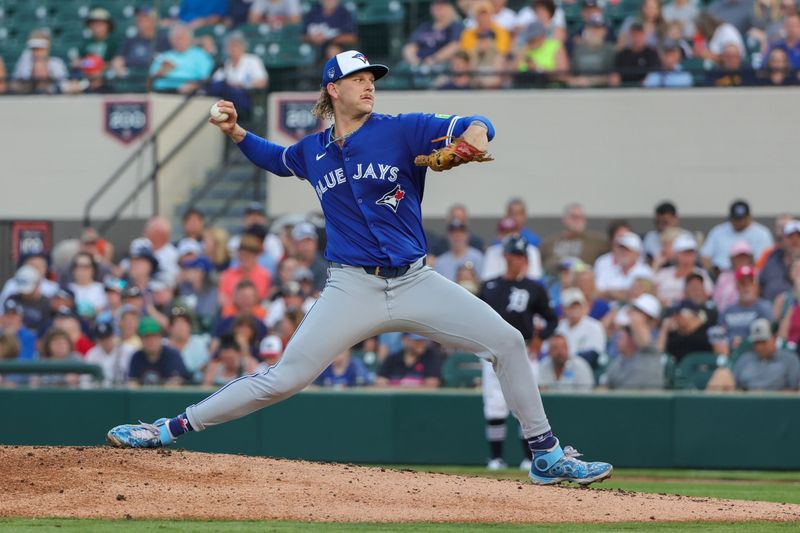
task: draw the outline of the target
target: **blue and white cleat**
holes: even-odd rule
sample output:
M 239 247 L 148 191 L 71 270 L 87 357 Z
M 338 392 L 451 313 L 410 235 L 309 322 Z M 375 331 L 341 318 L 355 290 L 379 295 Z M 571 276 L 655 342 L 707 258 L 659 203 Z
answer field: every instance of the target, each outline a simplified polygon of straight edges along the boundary
M 570 446 L 566 446 L 563 450 L 558 442 L 554 447 L 549 450 L 534 453 L 533 463 L 529 472 L 529 477 L 534 484 L 543 485 L 550 485 L 568 481 L 582 485 L 586 485 L 609 478 L 612 474 L 613 468 L 611 464 L 602 462 L 586 462 L 576 458 L 582 455 Z
M 152 424 L 140 422 L 139 424 L 127 424 L 114 427 L 107 434 L 107 442 L 112 445 L 117 447 L 136 448 L 157 448 L 172 444 L 176 441 L 169 432 L 166 422 L 168 418 L 162 418 L 157 420 Z

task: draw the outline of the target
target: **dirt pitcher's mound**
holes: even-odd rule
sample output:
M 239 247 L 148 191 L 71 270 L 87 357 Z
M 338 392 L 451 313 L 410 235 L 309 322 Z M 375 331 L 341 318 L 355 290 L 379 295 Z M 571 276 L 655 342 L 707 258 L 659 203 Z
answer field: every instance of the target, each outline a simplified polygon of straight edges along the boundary
M 672 521 L 701 520 L 800 520 L 800 505 L 706 499 L 631 493 L 623 491 L 540 487 L 518 482 L 343 465 L 164 450 L 122 450 L 94 447 L 0 447 L 0 516 L 53 517 L 250 519 L 399 522 L 416 521 L 513 522 L 603 522 L 645 520 Z

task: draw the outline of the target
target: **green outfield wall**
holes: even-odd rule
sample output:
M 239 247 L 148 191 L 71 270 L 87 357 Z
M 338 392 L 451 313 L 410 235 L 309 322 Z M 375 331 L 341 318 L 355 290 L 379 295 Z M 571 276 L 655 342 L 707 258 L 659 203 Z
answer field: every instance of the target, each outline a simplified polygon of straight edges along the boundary
M 564 444 L 573 444 L 588 457 L 611 461 L 618 467 L 672 467 L 800 470 L 800 395 L 716 395 L 681 393 L 629 394 L 605 393 L 570 395 L 546 393 L 543 400 L 554 429 Z M 263 455 L 314 460 L 396 464 L 482 464 L 487 456 L 480 394 L 475 391 L 398 392 L 376 391 L 313 391 L 302 393 L 282 403 L 226 425 L 184 437 L 179 444 L 189 450 Z M 0 444 L 35 445 L 100 445 L 108 428 L 119 423 L 177 414 L 209 393 L 204 390 L 6 390 L 0 390 Z M 511 422 L 505 457 L 510 463 L 522 459 L 515 423 Z

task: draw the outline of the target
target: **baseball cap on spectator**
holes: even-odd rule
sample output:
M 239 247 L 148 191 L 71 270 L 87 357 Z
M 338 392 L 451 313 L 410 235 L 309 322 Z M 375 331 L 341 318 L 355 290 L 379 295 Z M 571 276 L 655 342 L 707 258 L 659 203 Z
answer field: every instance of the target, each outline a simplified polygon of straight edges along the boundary
M 75 300 L 74 292 L 68 287 L 60 286 L 53 296 L 53 299 L 59 299 L 73 301 Z
M 752 266 L 748 265 L 742 265 L 736 269 L 735 273 L 735 277 L 736 281 L 741 281 L 745 279 L 755 279 L 756 275 L 755 270 Z
M 689 251 L 697 251 L 697 244 L 694 238 L 687 234 L 683 233 L 677 236 L 672 244 L 672 248 L 673 252 L 677 253 Z
M 746 201 L 742 200 L 738 200 L 733 202 L 730 206 L 729 213 L 729 218 L 735 220 L 740 220 L 750 215 L 750 206 Z
M 36 37 L 28 40 L 26 44 L 28 49 L 43 49 L 50 48 L 50 43 L 49 39 L 42 37 Z
M 561 292 L 561 302 L 563 307 L 568 307 L 574 304 L 585 304 L 586 300 L 585 296 L 582 291 L 578 288 L 574 287 L 569 288 L 565 289 Z
M 733 257 L 740 255 L 746 255 L 753 256 L 753 249 L 751 245 L 746 241 L 739 241 L 734 243 L 731 247 L 729 255 Z
M 467 226 L 462 220 L 458 219 L 451 219 L 447 225 L 447 232 L 456 231 L 460 231 L 458 230 L 467 231 Z
M 283 351 L 283 344 L 279 336 L 273 335 L 268 335 L 262 340 L 259 346 L 259 353 L 263 359 L 274 359 L 280 356 Z
M 696 269 L 686 275 L 685 282 L 686 285 L 692 281 L 697 280 L 704 284 L 706 280 L 699 270 Z
M 503 250 L 505 254 L 523 255 L 527 257 L 527 249 L 528 243 L 524 238 L 517 234 L 515 234 L 507 238 L 504 242 Z
M 638 19 L 633 21 L 629 27 L 629 31 L 644 31 L 644 25 L 642 21 Z
M 794 233 L 800 233 L 800 220 L 794 219 L 787 222 L 784 227 L 783 232 L 783 236 L 788 236 Z
M 198 256 L 203 254 L 203 248 L 202 244 L 195 239 L 191 238 L 184 238 L 179 241 L 177 248 L 178 253 L 181 258 L 187 255 L 194 255 Z
M 313 281 L 314 277 L 313 272 L 308 268 L 304 266 L 299 266 L 295 271 L 293 275 L 293 280 L 297 282 L 309 281 Z
M 90 54 L 80 59 L 79 68 L 84 75 L 91 76 L 101 74 L 105 69 L 105 62 L 102 57 L 95 54 Z
M 158 269 L 158 259 L 154 256 L 152 244 L 150 240 L 146 238 L 137 238 L 132 241 L 129 248 L 129 255 L 131 259 L 138 258 L 147 259 L 151 264 L 153 273 Z
M 249 234 L 245 234 L 241 236 L 238 249 L 240 251 L 245 251 L 253 253 L 259 256 L 263 251 L 263 241 L 254 235 Z
M 620 236 L 615 240 L 616 244 L 625 248 L 632 251 L 638 252 L 642 252 L 642 242 L 640 237 L 636 234 L 632 232 L 626 232 Z
M 480 39 L 496 39 L 496 34 L 492 29 L 488 30 L 481 31 L 477 34 L 477 38 Z
M 109 11 L 103 8 L 98 7 L 90 10 L 85 20 L 85 24 L 87 25 L 95 21 L 99 21 L 106 22 L 109 26 L 109 31 L 113 31 L 114 26 L 114 22 L 112 17 Z
M 94 318 L 96 314 L 96 310 L 92 303 L 88 301 L 84 300 L 79 300 L 76 305 L 75 313 L 80 317 L 89 319 Z
M 677 314 L 681 313 L 685 311 L 689 311 L 696 314 L 701 311 L 702 307 L 689 299 L 683 299 L 673 305 L 670 309 L 672 314 Z
M 170 280 L 162 278 L 155 278 L 150 280 L 148 284 L 148 289 L 153 292 L 165 290 L 170 290 L 174 288 L 174 286 Z
M 143 5 L 136 7 L 135 12 L 134 10 L 135 15 L 155 15 L 156 12 L 155 12 L 154 8 L 150 5 Z
M 138 331 L 138 336 L 157 335 L 161 335 L 162 331 L 161 327 L 157 321 L 152 317 L 146 316 L 141 319 L 139 324 Z
M 36 288 L 41 280 L 41 275 L 37 269 L 30 265 L 24 265 L 15 272 L 14 281 L 19 293 L 24 294 L 32 293 Z
M 209 258 L 204 256 L 200 256 L 182 262 L 181 266 L 185 269 L 198 269 L 203 270 L 205 274 L 210 273 L 214 268 L 213 264 Z
M 679 41 L 672 39 L 664 39 L 662 46 L 662 50 L 666 51 L 671 50 L 680 50 L 681 48 Z
M 292 230 L 292 238 L 297 241 L 309 238 L 317 240 L 318 238 L 317 232 L 315 226 L 308 222 L 302 222 L 294 226 Z
M 631 304 L 634 308 L 640 311 L 652 319 L 658 319 L 661 315 L 661 305 L 658 299 L 654 296 L 648 293 L 644 293 L 637 297 Z
M 94 335 L 95 339 L 103 339 L 108 338 L 114 335 L 114 329 L 113 325 L 109 322 L 103 321 L 96 324 L 94 328 Z
M 601 27 L 605 27 L 606 23 L 602 13 L 593 13 L 589 18 L 586 23 L 587 27 L 592 27 L 596 28 Z M 585 5 L 584 3 L 584 7 L 588 7 Z
M 135 306 L 130 304 L 123 304 L 120 308 L 119 312 L 119 316 L 121 317 L 127 314 L 134 314 L 138 316 L 141 314 L 139 309 Z
M 520 228 L 516 221 L 511 217 L 504 217 L 498 222 L 497 229 L 498 233 L 506 233 L 519 232 Z
M 3 314 L 8 314 L 13 313 L 22 315 L 23 311 L 18 303 L 14 300 L 9 298 L 4 301 L 3 306 Z
M 257 213 L 265 216 L 265 209 L 262 203 L 254 201 L 254 202 L 249 203 L 244 212 L 245 215 L 250 214 Z
M 134 298 L 142 296 L 142 292 L 140 288 L 134 285 L 126 286 L 122 291 L 122 295 L 121 293 L 122 298 Z
M 558 270 L 567 271 L 571 271 L 575 266 L 577 264 L 582 262 L 578 257 L 568 256 L 561 259 L 558 264 Z
M 54 318 L 75 318 L 76 314 L 69 307 L 65 306 L 60 306 L 55 313 Z
M 769 340 L 773 335 L 773 330 L 772 325 L 768 319 L 764 318 L 759 318 L 750 323 L 748 340 L 753 343 Z
M 547 30 L 543 23 L 538 20 L 536 20 L 529 25 L 525 30 L 523 34 L 523 40 L 528 41 L 546 35 Z

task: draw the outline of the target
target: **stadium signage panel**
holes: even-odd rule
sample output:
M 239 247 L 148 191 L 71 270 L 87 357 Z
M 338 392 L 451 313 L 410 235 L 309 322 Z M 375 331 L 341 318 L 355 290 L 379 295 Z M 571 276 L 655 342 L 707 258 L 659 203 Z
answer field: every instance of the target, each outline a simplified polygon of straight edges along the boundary
M 285 134 L 298 141 L 308 134 L 321 130 L 323 125 L 322 121 L 311 113 L 315 103 L 315 98 L 301 98 L 299 99 L 281 99 L 277 102 L 278 110 L 278 125 L 280 130 Z
M 50 221 L 13 221 L 11 225 L 11 236 L 12 246 L 11 251 L 12 263 L 17 264 L 20 258 L 33 254 L 38 254 L 49 253 L 52 241 L 52 227 Z
M 104 131 L 113 138 L 126 145 L 135 141 L 141 137 L 148 131 L 150 122 L 149 105 L 146 100 L 136 101 L 127 100 L 123 101 L 105 100 L 103 104 L 104 108 Z

